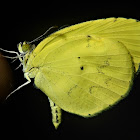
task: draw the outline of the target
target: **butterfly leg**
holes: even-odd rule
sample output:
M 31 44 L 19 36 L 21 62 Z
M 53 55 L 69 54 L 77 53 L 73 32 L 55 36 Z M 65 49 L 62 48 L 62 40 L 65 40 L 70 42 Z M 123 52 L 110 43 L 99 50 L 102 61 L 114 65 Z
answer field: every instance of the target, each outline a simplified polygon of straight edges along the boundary
M 50 98 L 49 100 L 52 113 L 52 121 L 55 128 L 56 130 L 61 122 L 61 108 L 56 105 Z
M 24 76 L 27 80 L 27 82 L 25 82 L 25 83 L 21 85 L 9 94 L 6 98 L 6 100 L 14 93 L 23 87 L 29 84 L 31 81 L 30 76 L 29 78 L 28 73 L 25 73 Z

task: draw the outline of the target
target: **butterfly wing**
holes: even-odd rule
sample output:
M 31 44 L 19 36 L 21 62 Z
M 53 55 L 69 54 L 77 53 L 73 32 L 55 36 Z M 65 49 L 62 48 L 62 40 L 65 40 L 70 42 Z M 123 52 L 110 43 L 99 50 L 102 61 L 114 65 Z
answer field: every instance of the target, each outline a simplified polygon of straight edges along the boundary
M 132 83 L 133 75 L 133 69 L 134 67 L 132 61 L 131 56 L 124 45 L 117 41 L 109 39 L 103 38 L 98 37 L 93 35 L 82 35 L 68 36 L 64 34 L 63 36 L 56 37 L 45 46 L 35 58 L 33 62 L 32 62 L 34 66 L 39 66 L 39 71 L 35 78 L 35 85 L 40 89 L 55 103 L 61 108 L 66 111 L 80 115 L 85 117 L 89 117 L 94 115 L 114 104 L 124 97 L 129 91 Z
M 112 39 L 122 42 L 129 51 L 133 59 L 135 66 L 135 71 L 137 71 L 139 67 L 140 59 L 140 22 L 137 21 L 133 19 L 119 18 L 106 18 L 108 19 L 103 19 L 90 21 L 74 25 L 63 29 L 51 35 L 39 44 L 39 47 L 35 49 L 34 53 L 37 53 L 41 51 L 44 47 L 45 46 L 50 43 L 54 43 L 61 38 L 64 38 L 68 36 L 88 35 L 95 35 L 101 37 Z

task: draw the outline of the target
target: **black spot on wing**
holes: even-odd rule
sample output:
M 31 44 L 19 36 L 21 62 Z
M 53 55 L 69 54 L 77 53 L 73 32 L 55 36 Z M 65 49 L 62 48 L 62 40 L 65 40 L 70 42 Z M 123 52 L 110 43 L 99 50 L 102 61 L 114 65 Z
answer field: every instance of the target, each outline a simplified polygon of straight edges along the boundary
M 86 45 L 87 48 L 92 46 L 90 46 L 90 41 L 92 37 L 89 35 L 87 35 L 87 47 Z
M 91 36 L 89 35 L 86 36 L 88 37 L 86 38 L 91 39 Z
M 84 67 L 82 66 L 79 68 L 82 70 L 84 70 Z
M 88 116 L 91 116 L 91 114 L 88 114 Z

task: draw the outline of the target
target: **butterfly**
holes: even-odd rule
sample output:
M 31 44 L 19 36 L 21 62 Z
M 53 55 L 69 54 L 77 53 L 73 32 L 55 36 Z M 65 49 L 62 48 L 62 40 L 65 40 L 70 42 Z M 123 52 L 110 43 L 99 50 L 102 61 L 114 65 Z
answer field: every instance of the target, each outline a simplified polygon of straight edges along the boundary
M 11 94 L 22 87 L 30 83 L 32 78 L 34 79 L 35 86 L 47 95 L 49 99 L 52 112 L 52 121 L 56 129 L 61 122 L 61 109 L 71 113 L 79 115 L 86 118 L 88 117 L 92 117 L 105 110 L 111 107 L 126 96 L 129 92 L 133 84 L 134 75 L 138 72 L 140 60 L 140 22 L 134 19 L 118 18 L 107 18 L 105 19 L 93 20 L 85 22 L 70 26 L 53 33 L 43 40 L 36 46 L 32 43 L 40 39 L 38 38 L 30 42 L 19 43 L 18 46 L 19 54 L 18 52 L 8 51 L 7 52 L 15 53 L 23 66 L 24 77 L 27 79 L 27 82 L 20 86 L 14 91 Z

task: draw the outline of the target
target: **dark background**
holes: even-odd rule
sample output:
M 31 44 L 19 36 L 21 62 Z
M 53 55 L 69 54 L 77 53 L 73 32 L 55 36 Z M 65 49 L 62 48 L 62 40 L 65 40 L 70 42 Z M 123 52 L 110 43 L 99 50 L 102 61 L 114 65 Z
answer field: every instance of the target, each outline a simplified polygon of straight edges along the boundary
M 79 138 L 88 139 L 107 139 L 105 140 L 113 139 L 113 140 L 117 139 L 122 140 L 122 139 L 133 140 L 140 139 L 139 132 L 139 120 L 138 118 L 140 102 L 138 96 L 140 89 L 139 82 L 140 84 L 140 76 L 137 76 L 134 82 L 134 85 L 128 97 L 123 100 L 110 110 L 106 111 L 99 115 L 95 117 L 88 119 L 83 118 L 63 111 L 62 122 L 58 129 L 59 130 L 55 130 L 52 124 L 51 119 L 51 112 L 48 100 L 46 96 L 38 89 L 34 88 L 33 82 L 15 93 L 6 101 L 0 104 L 0 137 L 4 139 L 10 138 L 21 139 L 26 139 L 26 140 L 35 138 L 38 139 L 65 139 L 81 139 Z M 30 41 L 34 39 L 42 34 L 50 27 L 54 25 L 58 25 L 60 27 L 64 25 L 70 25 L 90 20 L 94 20 L 102 18 L 113 17 L 121 17 L 132 18 L 140 20 L 140 13 L 139 2 L 135 3 L 132 1 L 129 3 L 117 2 L 113 1 L 113 2 L 108 1 L 104 2 L 100 1 L 81 1 L 80 3 L 75 1 L 73 3 L 68 1 L 60 1 L 58 2 L 54 1 L 50 2 L 46 1 L 42 2 L 34 1 L 34 3 L 30 3 L 25 1 L 19 3 L 15 1 L 15 3 L 11 2 L 11 3 L 8 2 L 1 4 L 0 17 L 0 29 L 1 39 L 0 37 L 1 46 L 0 47 L 9 50 L 17 51 L 17 44 L 23 40 Z M 23 76 L 22 68 L 15 71 L 14 69 L 19 65 L 19 60 L 11 64 L 9 59 L 8 61 L 13 73 L 14 81 L 12 84 L 13 90 L 26 81 Z

